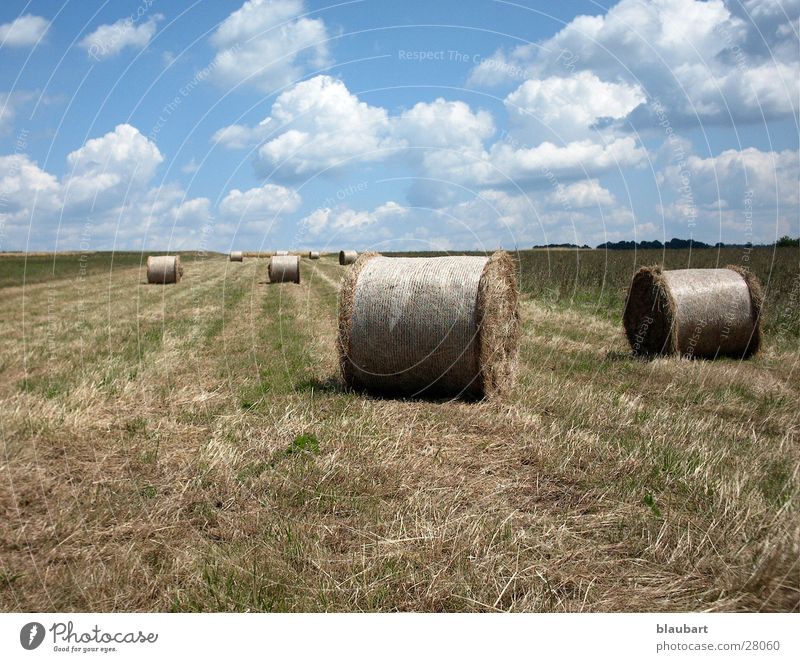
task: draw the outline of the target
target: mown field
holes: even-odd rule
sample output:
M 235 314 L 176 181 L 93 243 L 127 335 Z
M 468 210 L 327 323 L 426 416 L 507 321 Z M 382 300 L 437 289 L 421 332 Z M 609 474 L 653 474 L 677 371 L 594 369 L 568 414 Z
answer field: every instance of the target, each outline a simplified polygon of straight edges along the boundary
M 337 283 L 343 272 L 332 257 L 302 262 L 302 285 L 266 285 L 266 260 L 184 257 L 185 280 L 177 286 L 147 286 L 139 254 L 93 255 L 82 269 L 77 255 L 28 259 L 23 283 L 20 258 L 0 257 L 0 436 L 0 608 L 4 611 L 256 610 L 595 611 L 787 611 L 800 609 L 800 520 L 798 516 L 800 361 L 798 249 L 760 250 L 749 256 L 750 265 L 767 285 L 764 351 L 747 362 L 631 359 L 620 322 L 624 290 L 636 265 L 667 261 L 667 267 L 742 264 L 741 254 L 683 253 L 528 251 L 520 255 L 523 329 L 519 386 L 508 401 L 476 403 L 379 399 L 344 391 L 339 384 L 335 351 Z

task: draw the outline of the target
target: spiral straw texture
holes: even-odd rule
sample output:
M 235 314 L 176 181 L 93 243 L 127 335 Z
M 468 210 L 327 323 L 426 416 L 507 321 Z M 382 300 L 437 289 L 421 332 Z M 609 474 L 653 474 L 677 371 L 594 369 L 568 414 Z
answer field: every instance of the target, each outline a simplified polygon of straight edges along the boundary
M 350 386 L 389 394 L 408 395 L 493 396 L 507 392 L 513 385 L 519 338 L 518 295 L 514 265 L 506 253 L 497 253 L 490 257 L 392 258 L 366 253 L 360 256 L 343 280 L 339 308 L 339 356 L 344 381 Z
M 271 283 L 288 282 L 300 283 L 300 268 L 299 264 L 300 260 L 299 256 L 273 256 L 270 260 L 268 267 L 268 274 Z
M 181 263 L 180 256 L 149 256 L 147 260 L 147 279 L 148 283 L 164 284 L 170 284 L 180 282 L 183 274 L 183 268 Z
M 763 298 L 760 285 L 756 277 L 745 270 L 734 267 L 719 269 L 689 269 L 665 271 L 658 267 L 643 267 L 633 277 L 627 299 L 623 319 L 625 331 L 634 353 L 645 355 L 682 355 L 688 358 L 697 357 L 713 358 L 719 355 L 747 357 L 758 351 L 761 342 L 760 311 Z

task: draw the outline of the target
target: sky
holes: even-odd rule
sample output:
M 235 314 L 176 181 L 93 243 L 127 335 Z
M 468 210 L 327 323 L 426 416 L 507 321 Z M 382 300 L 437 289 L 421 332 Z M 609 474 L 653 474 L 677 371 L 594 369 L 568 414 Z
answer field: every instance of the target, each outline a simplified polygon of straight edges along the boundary
M 691 238 L 712 243 L 768 243 L 783 235 L 800 236 L 798 112 L 800 101 L 800 0 L 621 0 L 615 3 L 474 0 L 404 1 L 221 0 L 3 1 L 0 14 L 0 251 L 365 249 L 382 250 L 487 250 L 553 243 L 599 244 L 604 241 Z

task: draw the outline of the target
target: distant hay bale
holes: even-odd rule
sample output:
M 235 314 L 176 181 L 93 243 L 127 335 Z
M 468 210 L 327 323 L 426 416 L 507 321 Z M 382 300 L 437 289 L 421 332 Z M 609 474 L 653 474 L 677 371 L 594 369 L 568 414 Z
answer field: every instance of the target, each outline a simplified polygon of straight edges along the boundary
M 183 268 L 181 263 L 180 256 L 149 256 L 147 260 L 147 279 L 148 283 L 169 284 L 180 282 L 183 274 Z
M 343 250 L 339 252 L 339 265 L 348 265 L 354 263 L 358 257 L 358 252 L 351 250 Z
M 242 251 L 234 251 L 230 253 L 230 261 L 241 262 L 243 261 L 244 256 Z
M 308 257 L 313 260 L 320 259 L 320 252 L 318 251 L 309 251 Z
M 758 279 L 746 270 L 731 266 L 718 269 L 686 269 L 666 271 L 657 266 L 641 268 L 633 277 L 627 297 L 623 318 L 624 329 L 635 355 L 682 355 L 688 358 L 726 355 L 746 358 L 758 351 L 761 342 L 760 313 L 763 297 Z
M 373 253 L 363 253 L 345 276 L 340 290 L 338 349 L 343 380 L 351 387 L 399 395 L 498 396 L 509 392 L 514 382 L 520 331 L 517 282 L 514 264 L 506 252 L 498 252 L 490 257 L 387 258 Z
M 276 251 L 275 254 L 277 256 L 287 256 L 289 255 L 288 251 L 282 250 L 280 251 Z
M 268 267 L 268 274 L 271 283 L 286 282 L 300 283 L 300 260 L 299 256 L 275 256 L 270 259 Z

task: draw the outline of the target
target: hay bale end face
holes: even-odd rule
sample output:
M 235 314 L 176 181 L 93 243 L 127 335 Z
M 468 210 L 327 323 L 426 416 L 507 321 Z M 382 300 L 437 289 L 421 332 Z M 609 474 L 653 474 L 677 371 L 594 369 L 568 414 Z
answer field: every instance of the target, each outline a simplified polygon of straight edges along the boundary
M 339 265 L 348 265 L 353 263 L 358 259 L 358 254 L 356 251 L 348 250 L 343 250 L 339 252 Z
M 722 355 L 746 358 L 758 351 L 761 342 L 760 313 L 762 301 L 761 287 L 756 277 L 747 271 L 734 267 L 719 269 L 688 269 L 665 271 L 658 267 L 643 267 L 634 275 L 628 293 L 623 316 L 624 328 L 633 352 L 638 355 L 681 355 L 687 358 L 698 357 L 711 358 Z
M 239 251 L 234 251 L 230 253 L 230 261 L 235 262 L 242 262 L 244 257 L 243 252 Z
M 318 251 L 309 251 L 308 258 L 313 260 L 320 259 L 320 252 Z
M 183 268 L 181 263 L 180 256 L 149 256 L 147 260 L 147 279 L 148 283 L 163 284 L 179 283 L 183 274 Z
M 268 267 L 268 274 L 270 283 L 278 283 L 289 282 L 300 283 L 300 260 L 299 256 L 273 256 L 270 260 Z
M 338 349 L 342 374 L 347 386 L 391 395 L 484 396 L 497 396 L 507 393 L 514 384 L 520 331 L 516 273 L 513 262 L 505 252 L 499 252 L 490 257 L 388 258 L 372 253 L 362 254 L 345 276 L 340 290 Z

